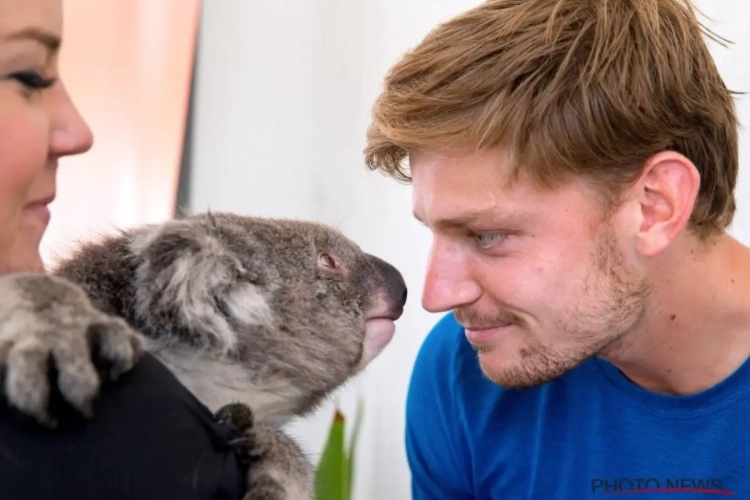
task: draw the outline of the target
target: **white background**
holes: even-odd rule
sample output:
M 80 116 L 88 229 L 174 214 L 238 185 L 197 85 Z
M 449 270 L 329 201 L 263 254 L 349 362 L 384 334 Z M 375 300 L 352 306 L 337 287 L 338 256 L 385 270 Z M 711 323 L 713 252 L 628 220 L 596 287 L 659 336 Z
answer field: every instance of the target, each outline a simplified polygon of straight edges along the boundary
M 366 409 L 356 480 L 355 500 L 410 499 L 408 471 L 403 447 L 404 403 L 411 366 L 419 345 L 437 318 L 424 312 L 420 305 L 421 285 L 431 235 L 411 218 L 410 188 L 365 170 L 362 155 L 369 110 L 389 66 L 406 50 L 419 41 L 435 24 L 478 3 L 470 0 L 277 0 L 271 1 L 205 0 L 199 43 L 194 106 L 190 133 L 191 167 L 188 193 L 190 210 L 230 210 L 246 214 L 314 219 L 337 226 L 368 250 L 400 267 L 410 288 L 410 298 L 393 343 L 363 376 L 340 393 L 342 409 L 350 413 L 355 395 L 364 394 Z M 709 26 L 736 43 L 728 49 L 714 47 L 717 61 L 730 88 L 750 92 L 750 4 L 740 0 L 703 1 L 697 4 L 710 19 Z M 743 128 L 741 143 L 742 174 L 738 191 L 739 210 L 732 232 L 750 244 L 750 138 Z M 306 422 L 296 423 L 290 428 L 311 454 L 319 453 L 333 408 L 332 403 Z M 738 106 L 743 127 L 750 122 L 750 97 L 740 98 Z

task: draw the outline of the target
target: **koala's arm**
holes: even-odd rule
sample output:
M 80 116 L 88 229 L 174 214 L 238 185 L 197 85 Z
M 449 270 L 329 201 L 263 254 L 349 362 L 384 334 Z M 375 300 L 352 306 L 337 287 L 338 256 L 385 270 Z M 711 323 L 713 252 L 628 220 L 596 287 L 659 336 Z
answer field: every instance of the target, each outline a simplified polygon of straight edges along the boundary
M 246 472 L 247 489 L 243 500 L 263 499 L 268 500 L 315 500 L 314 469 L 311 462 L 294 440 L 281 431 L 266 423 L 255 420 L 251 409 L 244 404 L 234 403 L 226 405 L 217 411 L 216 418 L 219 423 L 229 426 L 233 432 L 233 442 L 240 465 Z
M 84 415 L 90 415 L 92 402 L 98 393 L 102 377 L 113 379 L 132 368 L 143 352 L 141 337 L 121 319 L 104 314 L 93 307 L 87 296 L 79 287 L 64 279 L 43 273 L 13 273 L 0 276 L 0 376 L 2 383 L 0 394 L 8 404 L 33 417 L 43 425 L 55 426 L 56 420 L 49 407 L 51 391 L 58 390 L 65 401 Z M 50 366 L 57 374 L 50 376 Z

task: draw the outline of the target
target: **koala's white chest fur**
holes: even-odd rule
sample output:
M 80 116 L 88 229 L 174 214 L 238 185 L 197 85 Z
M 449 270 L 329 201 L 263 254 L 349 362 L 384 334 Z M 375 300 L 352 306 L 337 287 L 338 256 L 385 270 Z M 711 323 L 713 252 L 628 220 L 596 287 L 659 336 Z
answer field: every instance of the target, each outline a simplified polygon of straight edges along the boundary
M 300 391 L 281 378 L 266 380 L 260 385 L 251 380 L 246 369 L 236 362 L 229 360 L 221 360 L 209 355 L 179 346 L 172 346 L 168 349 L 156 348 L 147 341 L 147 349 L 171 370 L 180 381 L 184 385 L 205 405 L 213 412 L 229 403 L 241 402 L 253 408 L 255 417 L 277 427 L 284 425 L 292 418 L 295 403 L 301 396 Z

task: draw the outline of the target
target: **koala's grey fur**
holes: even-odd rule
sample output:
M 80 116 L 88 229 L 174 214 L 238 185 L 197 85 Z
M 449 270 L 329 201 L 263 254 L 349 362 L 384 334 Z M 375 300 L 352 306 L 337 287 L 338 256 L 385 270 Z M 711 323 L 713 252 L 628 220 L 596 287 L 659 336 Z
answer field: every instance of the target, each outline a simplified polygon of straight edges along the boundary
M 234 433 L 233 444 L 237 444 L 236 449 L 241 468 L 247 472 L 246 481 L 247 488 L 246 499 L 287 499 L 312 500 L 314 496 L 314 472 L 308 461 L 304 459 L 301 449 L 292 439 L 281 430 L 256 421 L 251 409 L 246 405 L 237 403 L 223 406 L 216 414 L 217 421 L 230 427 Z
M 313 498 L 312 467 L 296 444 L 279 429 L 292 417 L 310 414 L 328 395 L 369 363 L 389 341 L 393 322 L 401 316 L 407 295 L 402 275 L 391 265 L 362 251 L 357 245 L 330 227 L 312 222 L 248 217 L 222 213 L 206 213 L 124 231 L 83 245 L 53 271 L 55 276 L 18 274 L 0 277 L 0 365 L 5 373 L 4 396 L 14 405 L 45 423 L 53 421 L 47 410 L 46 355 L 51 352 L 63 377 L 57 382 L 65 399 L 85 412 L 99 387 L 86 347 L 93 345 L 111 364 L 110 375 L 115 376 L 130 368 L 143 348 L 157 356 L 207 407 L 233 422 L 221 409 L 230 403 L 241 403 L 250 408 L 253 424 L 241 427 L 256 459 L 248 477 L 253 491 L 280 489 L 269 498 Z
M 92 401 L 100 385 L 99 375 L 90 360 L 90 347 L 96 348 L 96 357 L 107 363 L 104 374 L 114 379 L 133 366 L 142 351 L 142 340 L 122 319 L 104 314 L 93 307 L 83 291 L 66 280 L 38 273 L 15 273 L 0 276 L 0 364 L 3 368 L 3 395 L 12 405 L 48 426 L 56 426 L 56 419 L 46 411 L 50 390 L 48 382 L 48 359 L 52 359 L 59 372 L 57 384 L 70 403 L 85 415 L 90 415 Z

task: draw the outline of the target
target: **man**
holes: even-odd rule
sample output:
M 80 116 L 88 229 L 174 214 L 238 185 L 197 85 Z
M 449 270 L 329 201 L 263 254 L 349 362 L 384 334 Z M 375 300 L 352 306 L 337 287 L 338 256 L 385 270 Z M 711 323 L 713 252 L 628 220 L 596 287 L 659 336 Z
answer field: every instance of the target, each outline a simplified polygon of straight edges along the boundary
M 369 167 L 412 182 L 414 215 L 430 229 L 434 238 L 422 297 L 424 308 L 431 312 L 452 311 L 429 332 L 416 360 L 408 396 L 406 442 L 415 499 L 586 499 L 633 490 L 650 499 L 657 492 L 672 492 L 671 498 L 695 498 L 695 491 L 750 498 L 750 364 L 750 250 L 725 232 L 735 212 L 734 192 L 738 171 L 738 126 L 733 101 L 714 64 L 692 6 L 676 0 L 491 0 L 439 26 L 392 68 L 374 108 L 365 156 Z

